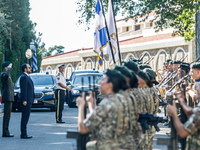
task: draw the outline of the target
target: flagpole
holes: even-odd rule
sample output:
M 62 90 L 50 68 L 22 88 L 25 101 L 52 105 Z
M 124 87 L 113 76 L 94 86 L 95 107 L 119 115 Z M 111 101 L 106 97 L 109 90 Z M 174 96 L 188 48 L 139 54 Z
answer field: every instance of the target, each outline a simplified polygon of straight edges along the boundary
M 115 26 L 116 32 L 116 36 L 118 49 L 119 58 L 120 64 L 121 66 L 121 56 L 119 44 L 118 35 L 116 23 L 115 16 L 114 12 L 113 1 L 111 0 L 112 8 L 114 19 Z
M 101 4 L 102 8 L 102 13 L 104 17 L 105 21 L 106 30 L 108 39 L 109 41 L 109 45 L 110 47 L 113 60 L 114 65 L 116 63 L 115 60 L 113 51 L 111 42 L 108 29 L 106 20 L 104 12 L 103 5 L 101 0 L 99 0 Z

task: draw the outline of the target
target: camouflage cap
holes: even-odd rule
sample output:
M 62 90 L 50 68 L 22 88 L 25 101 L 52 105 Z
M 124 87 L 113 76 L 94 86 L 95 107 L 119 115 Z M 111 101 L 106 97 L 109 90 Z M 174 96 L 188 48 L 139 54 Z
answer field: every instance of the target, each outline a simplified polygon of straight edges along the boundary
M 129 62 L 123 62 L 123 66 L 126 66 L 128 69 L 133 71 L 137 74 L 138 73 L 140 69 L 139 70 L 138 64 L 132 61 L 127 61 Z

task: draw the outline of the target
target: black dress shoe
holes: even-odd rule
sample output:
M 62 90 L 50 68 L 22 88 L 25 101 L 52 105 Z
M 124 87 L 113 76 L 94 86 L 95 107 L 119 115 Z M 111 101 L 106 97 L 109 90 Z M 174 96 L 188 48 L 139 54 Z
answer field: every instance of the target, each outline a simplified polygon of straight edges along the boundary
M 33 136 L 24 135 L 23 137 L 21 134 L 21 139 L 31 139 L 32 137 Z
M 66 122 L 59 120 L 61 121 L 57 121 L 56 123 L 64 123 Z
M 3 134 L 2 137 L 14 137 L 14 135 L 12 134 Z

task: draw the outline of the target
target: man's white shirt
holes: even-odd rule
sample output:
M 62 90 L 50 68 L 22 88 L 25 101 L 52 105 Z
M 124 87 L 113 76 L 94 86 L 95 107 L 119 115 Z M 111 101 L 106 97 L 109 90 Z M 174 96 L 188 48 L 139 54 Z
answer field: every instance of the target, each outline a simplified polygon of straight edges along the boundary
M 66 80 L 63 73 L 60 72 L 59 71 L 55 77 L 55 89 L 67 90 L 64 88 L 62 88 L 61 85 L 60 87 L 58 83 L 62 83 L 65 87 L 66 85 Z

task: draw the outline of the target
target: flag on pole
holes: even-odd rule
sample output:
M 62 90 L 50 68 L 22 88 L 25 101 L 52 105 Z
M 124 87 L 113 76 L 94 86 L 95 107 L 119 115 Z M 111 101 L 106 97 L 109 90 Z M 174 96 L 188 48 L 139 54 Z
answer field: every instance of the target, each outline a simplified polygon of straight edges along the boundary
M 117 43 L 116 32 L 115 23 L 113 11 L 112 2 L 113 1 L 109 0 L 108 6 L 107 21 L 108 30 L 110 38 L 110 40 L 112 47 L 115 60 L 117 63 L 119 60 L 119 56 Z M 111 52 L 111 50 L 110 46 L 107 46 L 107 53 L 109 57 L 109 64 L 112 65 L 113 65 L 113 60 Z
M 31 49 L 33 53 L 33 57 L 32 62 L 33 72 L 37 71 L 38 70 L 37 63 L 36 49 L 35 43 L 33 42 L 31 42 L 30 45 L 30 49 Z
M 106 32 L 105 19 L 103 15 L 102 8 L 100 0 L 97 0 L 97 2 L 95 12 L 95 24 L 94 41 L 94 52 L 97 54 L 98 58 L 99 65 L 102 65 L 103 53 L 103 48 L 106 47 L 106 46 L 108 42 L 107 34 Z

